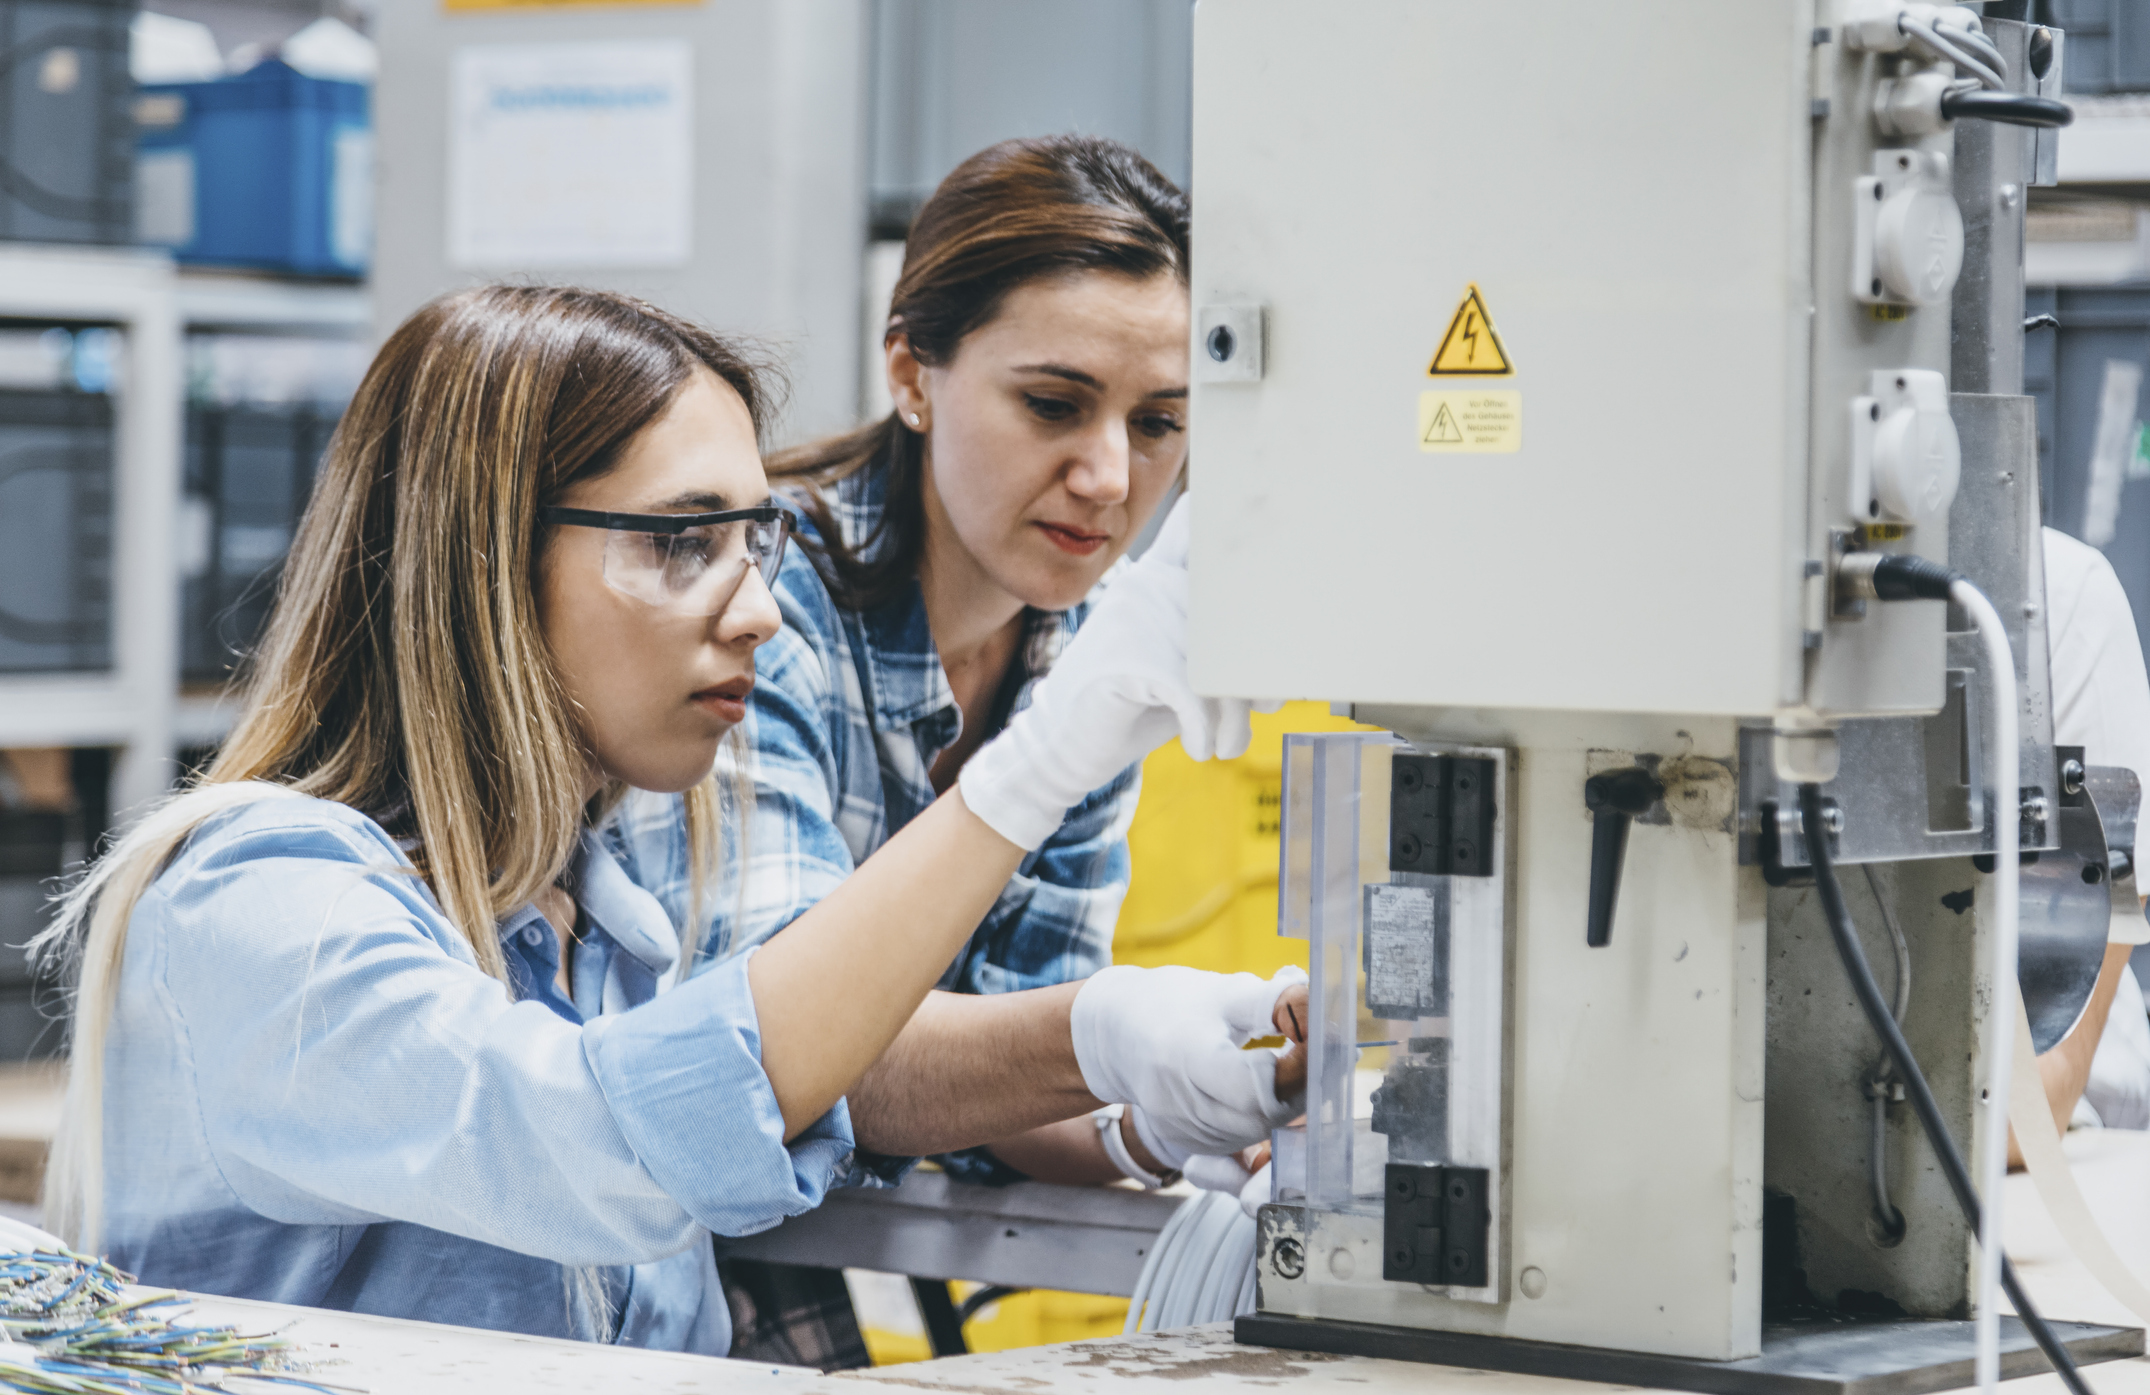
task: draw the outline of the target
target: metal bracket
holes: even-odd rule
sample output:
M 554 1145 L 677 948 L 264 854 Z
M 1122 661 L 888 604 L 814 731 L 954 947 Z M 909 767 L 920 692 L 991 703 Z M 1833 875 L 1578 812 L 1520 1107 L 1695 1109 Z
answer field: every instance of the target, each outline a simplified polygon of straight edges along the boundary
M 2028 785 L 2019 789 L 2019 846 L 2024 849 L 2019 855 L 2019 865 L 2034 866 L 2040 859 L 2041 852 L 2037 845 L 2047 842 L 2052 805 L 2042 786 Z M 1996 858 L 1992 853 L 1973 854 L 1972 861 L 1978 872 L 1990 874 L 1995 870 Z
M 1759 803 L 1756 845 L 1759 864 L 1766 883 L 1773 887 L 1813 885 L 1814 873 L 1805 849 L 1802 816 L 1796 808 L 1780 808 L 1776 800 L 1770 798 Z M 1825 797 L 1822 802 L 1827 836 L 1832 851 L 1837 850 L 1844 821 L 1840 807 L 1834 799 Z M 1787 849 L 1797 846 L 1801 863 L 1788 863 L 1784 855 Z

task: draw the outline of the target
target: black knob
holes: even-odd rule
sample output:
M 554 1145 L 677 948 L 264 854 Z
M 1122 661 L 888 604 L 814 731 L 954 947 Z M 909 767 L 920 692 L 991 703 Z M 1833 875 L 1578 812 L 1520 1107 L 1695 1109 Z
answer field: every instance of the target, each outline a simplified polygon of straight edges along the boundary
M 1585 806 L 1594 813 L 1586 942 L 1591 948 L 1608 946 L 1631 818 L 1647 811 L 1664 793 L 1663 784 L 1654 775 L 1638 766 L 1592 775 L 1584 785 Z

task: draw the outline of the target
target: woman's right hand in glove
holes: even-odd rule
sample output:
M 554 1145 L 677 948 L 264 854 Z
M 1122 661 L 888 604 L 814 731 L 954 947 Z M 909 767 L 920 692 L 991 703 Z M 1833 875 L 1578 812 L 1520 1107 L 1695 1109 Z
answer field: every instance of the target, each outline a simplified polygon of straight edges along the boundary
M 971 811 L 1013 844 L 1034 851 L 1061 825 L 1067 811 L 1149 752 L 1177 736 L 1192 759 L 1231 758 L 1243 753 L 1250 739 L 1248 716 L 1258 705 L 1243 699 L 1201 698 L 1188 684 L 1186 670 L 1190 497 L 1181 497 L 1150 549 L 1113 582 L 1035 690 L 1030 704 L 1013 714 L 1005 729 L 964 763 L 959 779 L 962 796 Z
M 1179 1169 L 1194 1155 L 1225 1155 L 1267 1138 L 1271 1130 L 1303 1112 L 1305 1077 L 1303 1035 L 1280 1023 L 1304 1021 L 1306 974 L 1289 967 L 1267 981 L 1246 973 L 1224 975 L 1177 966 L 1147 969 L 1124 965 L 1106 969 L 1086 980 L 1071 1009 L 1074 1054 L 1087 1089 L 1103 1102 L 1132 1105 L 1134 1126 L 1148 1152 L 1169 1169 Z M 1295 1044 L 1274 1050 L 1244 1050 L 1250 1040 L 1280 1032 L 1293 1038 Z

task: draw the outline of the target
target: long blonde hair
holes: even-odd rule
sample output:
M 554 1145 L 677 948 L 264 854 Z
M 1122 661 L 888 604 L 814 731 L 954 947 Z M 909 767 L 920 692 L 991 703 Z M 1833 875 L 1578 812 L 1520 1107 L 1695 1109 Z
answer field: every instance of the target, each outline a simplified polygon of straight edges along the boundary
M 254 800 L 305 795 L 343 803 L 381 819 L 411 844 L 413 863 L 487 975 L 507 980 L 496 922 L 552 884 L 568 864 L 584 827 L 603 816 L 624 791 L 613 787 L 585 807 L 587 753 L 541 632 L 536 592 L 544 539 L 535 518 L 539 505 L 576 482 L 609 471 L 630 438 L 660 415 L 699 364 L 736 389 L 760 430 L 769 404 L 762 370 L 742 348 L 636 299 L 591 290 L 498 285 L 442 297 L 413 314 L 381 348 L 334 435 L 286 565 L 237 724 L 208 771 L 140 819 L 61 900 L 56 918 L 31 949 L 76 973 L 66 1110 L 46 1169 L 45 1224 L 87 1252 L 99 1246 L 103 1219 L 103 1074 L 130 918 L 138 899 L 205 819 Z M 699 945 L 702 892 L 723 853 L 725 799 L 712 777 L 685 796 L 692 882 L 680 953 L 683 972 Z

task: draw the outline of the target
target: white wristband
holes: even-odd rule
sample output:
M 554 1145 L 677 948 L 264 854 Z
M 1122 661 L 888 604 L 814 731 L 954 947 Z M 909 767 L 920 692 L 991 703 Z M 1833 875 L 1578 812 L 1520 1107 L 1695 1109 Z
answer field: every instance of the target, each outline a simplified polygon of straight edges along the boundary
M 1162 1176 L 1151 1173 L 1134 1160 L 1121 1134 L 1121 1122 L 1127 1106 L 1115 1103 L 1094 1111 L 1091 1118 L 1098 1131 L 1101 1144 L 1109 1160 L 1128 1178 L 1136 1182 L 1146 1190 L 1157 1190 L 1174 1184 L 1179 1178 L 1175 1173 Z

